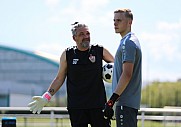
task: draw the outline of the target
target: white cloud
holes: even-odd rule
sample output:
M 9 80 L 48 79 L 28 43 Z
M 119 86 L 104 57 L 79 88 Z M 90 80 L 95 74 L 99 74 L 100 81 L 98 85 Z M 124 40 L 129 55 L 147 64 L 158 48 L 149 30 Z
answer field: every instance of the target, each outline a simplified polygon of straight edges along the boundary
M 108 4 L 110 0 L 91 0 L 87 1 L 85 0 L 81 0 L 81 6 L 82 10 L 86 11 L 97 12 L 95 11 L 100 11 L 99 8 L 104 6 Z
M 174 23 L 164 22 L 166 21 L 162 22 L 159 22 L 157 25 L 158 30 L 164 30 L 169 31 L 167 30 L 171 31 L 176 30 L 180 30 L 181 28 L 181 20 L 180 18 L 179 22 Z
M 156 29 L 154 30 L 158 32 L 146 33 L 142 33 L 141 38 L 144 43 L 143 42 L 144 48 L 145 46 L 150 55 L 154 56 L 154 59 L 157 61 L 164 59 L 171 61 L 172 61 L 176 58 L 174 57 L 178 57 L 178 55 L 181 55 L 179 51 L 180 41 L 181 39 L 180 34 L 181 36 L 181 31 L 178 30 L 180 30 L 181 26 L 181 22 L 171 24 L 169 23 L 164 22 L 160 22 L 155 26 L 158 26 L 154 28 Z M 177 29 L 178 31 L 174 31 Z
M 167 58 L 170 58 L 170 61 L 172 57 L 177 50 L 175 49 L 177 49 L 177 45 L 173 45 L 172 41 L 173 37 L 166 34 L 158 33 L 143 33 L 141 36 L 142 41 L 144 42 L 143 46 L 146 47 L 147 51 L 145 52 L 149 52 L 149 55 L 153 56 L 153 58 L 157 61 L 158 61 L 164 57 L 167 56 Z
M 57 6 L 59 4 L 60 0 L 46 0 L 45 3 L 47 6 L 52 8 L 53 7 Z
M 50 44 L 52 45 L 49 45 L 49 42 L 45 42 L 47 43 L 38 43 L 40 44 L 36 46 L 35 51 L 49 53 L 53 55 L 60 56 L 58 55 L 62 55 L 61 54 L 67 47 L 67 45 L 62 45 L 62 44 L 58 42 L 54 42 Z
M 105 20 L 110 17 L 110 14 L 106 14 L 108 13 L 103 11 L 105 10 L 100 10 L 103 8 L 111 1 L 109 0 L 93 0 L 89 1 L 81 0 L 70 0 L 65 7 L 65 5 L 60 5 L 60 7 L 58 10 L 56 7 L 56 13 L 48 19 L 48 21 L 54 23 L 67 22 L 67 21 L 73 23 L 71 22 L 77 21 L 84 22 L 89 24 L 94 23 L 98 23 L 104 21 L 104 22 L 108 20 Z M 104 12 L 104 14 L 103 16 L 101 13 L 102 12 Z M 64 18 L 65 17 L 67 18 Z
M 142 42 L 143 58 L 143 73 L 146 75 L 143 75 L 143 79 L 158 80 L 162 81 L 166 79 L 170 81 L 176 81 L 180 76 L 179 68 L 179 64 L 181 64 L 181 54 L 180 50 L 181 46 L 180 47 L 181 36 L 180 38 L 181 32 L 180 30 L 181 26 L 181 20 L 178 22 L 173 23 L 163 22 L 158 22 L 155 26 L 155 30 L 151 33 L 145 32 L 141 34 L 140 38 L 140 42 Z

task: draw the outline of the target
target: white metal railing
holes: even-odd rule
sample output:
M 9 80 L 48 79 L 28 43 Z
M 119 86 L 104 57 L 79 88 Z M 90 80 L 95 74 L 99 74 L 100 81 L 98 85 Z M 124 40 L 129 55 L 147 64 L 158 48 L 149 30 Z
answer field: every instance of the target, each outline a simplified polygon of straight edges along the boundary
M 37 117 L 50 118 L 51 122 L 50 123 L 50 127 L 55 127 L 54 120 L 56 118 L 64 119 L 65 118 L 69 118 L 68 112 L 66 107 L 44 107 L 42 111 L 42 114 L 33 114 L 30 112 L 28 107 L 0 107 L 0 116 L 4 116 L 9 117 L 7 116 L 23 117 L 25 120 L 26 121 L 27 118 L 35 118 Z M 172 121 L 172 120 L 177 121 L 181 121 L 181 108 L 175 108 L 168 107 L 164 108 L 141 108 L 139 111 L 138 119 L 141 120 L 141 126 L 144 127 L 144 121 L 147 120 L 159 120 L 164 122 L 169 120 Z M 5 112 L 10 112 L 8 111 L 20 112 L 21 113 L 16 114 L 8 114 Z M 154 115 L 156 116 L 150 115 L 146 115 L 149 113 L 160 113 L 163 115 Z M 22 111 L 23 112 L 28 112 L 29 110 L 29 114 L 21 114 Z M 45 111 L 50 113 L 46 114 L 43 113 Z M 56 114 L 56 112 L 60 112 L 60 114 Z M 26 122 L 25 121 L 24 125 L 26 127 Z
M 156 120 L 163 121 L 164 123 L 164 127 L 166 123 L 166 121 L 173 121 L 173 120 L 177 121 L 181 121 L 181 108 L 177 107 L 166 107 L 164 108 L 142 108 L 138 111 L 142 114 L 139 116 L 138 115 L 138 119 L 142 121 L 141 122 L 142 127 L 144 127 L 144 121 L 147 120 Z M 146 113 L 162 113 L 162 116 L 154 116 L 146 115 Z M 175 114 L 179 114 L 180 115 L 175 115 Z
M 44 107 L 41 114 L 32 114 L 29 110 L 29 107 L 0 107 L 0 114 L 1 112 L 0 116 L 13 117 L 11 116 L 16 117 L 23 117 L 25 122 L 24 125 L 24 127 L 27 127 L 27 122 L 26 124 L 27 118 L 50 118 L 50 127 L 55 127 L 54 120 L 55 118 L 59 118 L 61 119 L 65 118 L 69 118 L 68 112 L 66 107 Z M 19 112 L 18 114 L 6 114 L 6 112 L 10 112 L 9 111 Z M 27 112 L 29 111 L 29 114 L 23 114 L 20 112 Z M 45 114 L 42 112 L 46 111 L 50 113 L 49 114 Z M 55 112 L 63 112 L 60 114 L 55 114 Z M 62 114 L 63 113 L 65 114 Z

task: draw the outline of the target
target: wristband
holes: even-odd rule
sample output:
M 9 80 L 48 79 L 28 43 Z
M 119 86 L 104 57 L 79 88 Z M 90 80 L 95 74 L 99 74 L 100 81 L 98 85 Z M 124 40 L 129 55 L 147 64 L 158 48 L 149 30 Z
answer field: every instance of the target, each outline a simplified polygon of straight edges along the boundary
M 113 93 L 111 97 L 108 102 L 107 102 L 110 107 L 112 107 L 117 100 L 118 100 L 119 96 L 118 94 L 114 93 Z
M 42 96 L 44 98 L 48 100 L 49 101 L 50 101 L 52 96 L 49 92 L 45 92 Z

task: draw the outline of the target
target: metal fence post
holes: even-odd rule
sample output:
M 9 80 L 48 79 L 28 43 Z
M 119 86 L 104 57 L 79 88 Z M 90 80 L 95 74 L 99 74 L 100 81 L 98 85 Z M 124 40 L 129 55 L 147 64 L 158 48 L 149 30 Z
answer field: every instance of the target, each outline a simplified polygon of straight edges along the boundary
M 143 110 L 141 113 L 141 119 L 142 127 L 144 127 L 144 118 L 145 112 Z
M 49 126 L 54 127 L 54 112 L 55 111 L 51 110 L 51 116 L 50 114 L 51 120 L 51 125 Z

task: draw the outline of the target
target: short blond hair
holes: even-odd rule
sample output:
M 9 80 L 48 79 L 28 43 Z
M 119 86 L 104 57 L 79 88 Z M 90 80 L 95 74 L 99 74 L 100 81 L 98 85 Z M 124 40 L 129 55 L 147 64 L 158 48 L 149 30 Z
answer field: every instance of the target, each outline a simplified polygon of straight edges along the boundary
M 116 13 L 124 13 L 125 17 L 130 18 L 132 21 L 133 19 L 133 15 L 130 9 L 124 8 L 122 9 L 118 9 L 113 12 Z

